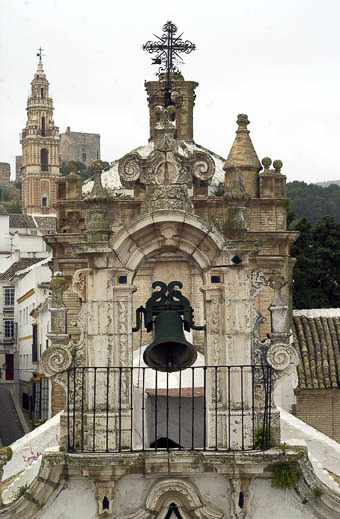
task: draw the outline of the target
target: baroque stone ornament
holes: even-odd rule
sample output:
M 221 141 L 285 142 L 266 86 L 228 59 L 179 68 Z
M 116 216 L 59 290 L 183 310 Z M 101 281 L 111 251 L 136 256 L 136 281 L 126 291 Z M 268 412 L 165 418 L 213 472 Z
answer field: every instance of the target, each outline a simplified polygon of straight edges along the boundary
M 41 363 L 43 371 L 47 376 L 52 376 L 62 372 L 66 370 L 71 366 L 72 362 L 72 354 L 68 347 L 61 345 L 54 345 L 44 351 L 41 359 Z
M 145 507 L 137 510 L 131 514 L 123 516 L 124 519 L 150 519 L 154 517 L 165 517 L 171 504 L 175 503 L 180 511 L 184 513 L 184 517 L 195 519 L 219 519 L 225 514 L 213 505 L 208 505 L 203 502 L 198 491 L 194 485 L 188 481 L 183 479 L 171 479 L 160 480 L 152 487 L 146 499 Z
M 244 238 L 247 231 L 247 224 L 244 217 L 245 206 L 251 196 L 246 191 L 242 181 L 242 171 L 238 168 L 235 173 L 235 177 L 230 193 L 225 193 L 225 198 L 229 203 L 229 209 L 227 221 L 225 223 L 225 235 L 229 238 Z
M 213 176 L 215 168 L 213 159 L 206 153 L 199 151 L 179 153 L 177 142 L 175 138 L 176 128 L 173 123 L 175 107 L 171 106 L 167 108 L 156 106 L 155 113 L 157 123 L 155 129 L 154 149 L 147 158 L 143 158 L 138 152 L 132 152 L 126 155 L 119 161 L 118 170 L 122 184 L 129 189 L 134 188 L 138 182 L 146 186 L 146 194 L 141 209 L 142 213 L 148 213 L 160 209 L 177 209 L 192 212 L 192 204 L 188 192 L 192 184 L 193 177 L 209 183 Z
M 268 286 L 268 281 L 267 281 L 263 272 L 257 269 L 251 269 L 249 272 L 251 284 L 251 288 L 250 295 L 254 298 L 258 295 L 264 286 Z
M 269 308 L 271 315 L 271 319 L 272 337 L 283 337 L 285 334 L 288 338 L 289 333 L 288 314 L 288 306 L 283 302 L 281 292 L 282 288 L 287 284 L 287 280 L 282 276 L 277 276 L 270 277 L 269 283 L 271 287 L 274 291 L 273 301 Z
M 297 366 L 299 362 L 299 359 L 296 351 L 293 346 L 288 344 L 275 344 L 270 347 L 267 353 L 267 361 L 275 370 L 280 371 L 287 369 L 290 364 Z
M 91 269 L 87 268 L 83 269 L 76 270 L 73 276 L 72 285 L 72 290 L 83 300 L 87 299 L 86 298 L 86 289 L 87 273 L 91 271 Z
M 51 306 L 54 308 L 64 308 L 65 306 L 63 302 L 63 293 L 68 287 L 66 280 L 62 276 L 62 272 L 56 272 L 50 283 L 49 287 L 51 291 L 52 295 L 52 299 Z

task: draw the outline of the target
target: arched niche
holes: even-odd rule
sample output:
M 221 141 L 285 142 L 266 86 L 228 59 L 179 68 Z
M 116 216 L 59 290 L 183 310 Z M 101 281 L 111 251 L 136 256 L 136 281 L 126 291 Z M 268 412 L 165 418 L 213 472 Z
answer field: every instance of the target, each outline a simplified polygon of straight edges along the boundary
M 202 499 L 198 490 L 192 483 L 183 479 L 178 479 L 172 478 L 159 481 L 152 487 L 146 498 L 145 506 L 124 517 L 124 519 L 164 519 L 168 515 L 169 507 L 175 504 L 182 519 L 219 519 L 225 514 L 221 511 L 211 504 L 205 504 Z
M 145 303 L 151 294 L 153 281 L 162 281 L 166 283 L 175 280 L 181 281 L 183 285 L 182 293 L 190 300 L 194 308 L 196 324 L 201 324 L 204 319 L 203 295 L 199 290 L 206 282 L 206 273 L 212 266 L 216 258 L 220 253 L 224 243 L 224 238 L 213 228 L 199 218 L 183 211 L 174 211 L 162 210 L 139 218 L 132 224 L 121 229 L 113 238 L 112 246 L 127 274 L 127 284 L 133 285 L 137 289 L 133 296 L 133 317 L 137 308 Z M 136 333 L 133 337 L 134 349 L 150 342 L 150 335 L 143 332 L 142 338 Z M 193 331 L 194 338 L 199 350 L 204 351 L 204 333 Z
M 111 244 L 120 262 L 125 269 L 130 272 L 129 281 L 131 283 L 139 266 L 150 258 L 168 251 L 178 252 L 183 254 L 194 263 L 203 273 L 209 270 L 220 253 L 224 244 L 224 237 L 206 222 L 195 216 L 182 211 L 166 210 L 160 210 L 137 219 L 131 224 L 122 228 L 114 235 Z

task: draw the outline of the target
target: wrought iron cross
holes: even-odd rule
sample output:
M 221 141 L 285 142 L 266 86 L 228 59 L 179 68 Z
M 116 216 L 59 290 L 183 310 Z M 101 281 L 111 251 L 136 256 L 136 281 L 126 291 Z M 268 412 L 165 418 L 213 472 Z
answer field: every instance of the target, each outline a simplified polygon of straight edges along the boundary
M 42 55 L 42 52 L 43 50 L 40 45 L 40 49 L 39 47 L 37 55 L 38 56 L 40 61 L 42 60 L 43 53 Z
M 159 76 L 163 73 L 166 73 L 166 79 L 164 93 L 164 103 L 166 108 L 173 104 L 171 100 L 171 72 L 178 73 L 180 72 L 175 63 L 176 58 L 183 63 L 180 53 L 190 54 L 194 50 L 196 50 L 196 45 L 188 40 L 181 40 L 183 33 L 176 37 L 177 27 L 173 22 L 169 21 L 163 26 L 163 33 L 161 37 L 154 35 L 160 40 L 155 42 L 149 41 L 143 45 L 143 49 L 150 53 L 156 53 L 155 59 L 154 57 L 151 63 L 160 65 L 157 75 Z

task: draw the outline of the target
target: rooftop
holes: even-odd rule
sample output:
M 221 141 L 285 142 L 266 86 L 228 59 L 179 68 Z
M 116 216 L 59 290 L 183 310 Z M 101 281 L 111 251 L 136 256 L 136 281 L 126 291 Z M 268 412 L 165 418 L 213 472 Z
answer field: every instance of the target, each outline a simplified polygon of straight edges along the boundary
M 340 309 L 315 309 L 311 310 L 299 310 L 293 312 L 293 323 L 294 345 L 299 354 L 301 361 L 297 368 L 299 381 L 298 386 L 299 389 L 335 389 L 340 388 Z
M 28 215 L 16 214 L 10 214 L 9 217 L 9 224 L 10 228 L 35 228 L 37 227 L 32 216 Z
M 4 272 L 0 274 L 0 280 L 11 280 L 16 273 L 29 267 L 34 264 L 42 261 L 42 258 L 22 258 L 14 263 Z

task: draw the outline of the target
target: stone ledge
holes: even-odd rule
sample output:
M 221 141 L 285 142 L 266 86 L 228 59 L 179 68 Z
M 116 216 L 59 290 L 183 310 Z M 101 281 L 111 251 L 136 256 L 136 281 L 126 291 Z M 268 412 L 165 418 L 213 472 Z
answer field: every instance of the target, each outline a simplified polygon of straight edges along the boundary
M 231 480 L 235 478 L 249 480 L 256 478 L 271 479 L 271 469 L 275 464 L 285 462 L 295 464 L 300 475 L 295 487 L 289 492 L 294 492 L 302 504 L 310 506 L 315 515 L 311 516 L 327 519 L 339 518 L 340 495 L 326 487 L 317 477 L 308 459 L 306 447 L 299 446 L 282 449 L 276 448 L 265 451 L 233 452 L 195 452 L 187 451 L 95 454 L 71 454 L 60 452 L 46 453 L 43 457 L 43 461 L 40 473 L 23 496 L 12 504 L 0 509 L 0 519 L 35 519 L 38 510 L 53 502 L 55 497 L 61 492 L 67 479 L 84 477 L 96 483 L 103 481 L 116 482 L 123 477 L 131 474 L 157 478 L 166 478 L 178 476 L 185 478 L 204 476 L 210 473 L 219 474 Z M 317 500 L 312 496 L 315 486 L 322 490 L 322 495 Z

